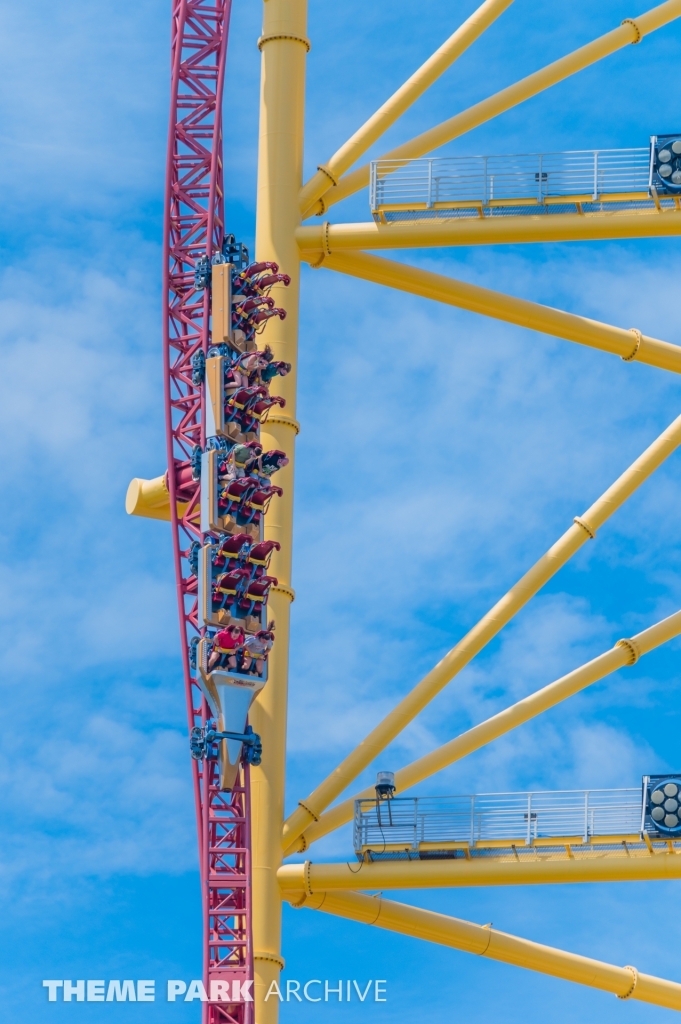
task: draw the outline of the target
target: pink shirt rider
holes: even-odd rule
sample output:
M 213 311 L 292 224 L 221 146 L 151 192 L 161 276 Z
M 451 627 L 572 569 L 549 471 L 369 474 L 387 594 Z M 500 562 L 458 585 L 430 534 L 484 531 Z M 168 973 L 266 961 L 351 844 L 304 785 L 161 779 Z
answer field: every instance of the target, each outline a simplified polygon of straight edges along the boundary
M 223 629 L 218 632 L 214 639 L 214 649 L 218 649 L 225 651 L 233 652 L 242 646 L 245 638 L 244 632 L 240 629 L 234 632 L 227 629 Z

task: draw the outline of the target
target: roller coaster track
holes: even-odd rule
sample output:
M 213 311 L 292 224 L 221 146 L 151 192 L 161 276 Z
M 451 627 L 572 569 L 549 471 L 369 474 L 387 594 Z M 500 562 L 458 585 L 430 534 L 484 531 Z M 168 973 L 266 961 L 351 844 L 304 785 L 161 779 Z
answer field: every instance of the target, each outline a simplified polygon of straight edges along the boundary
M 210 290 L 195 288 L 195 270 L 198 259 L 221 248 L 224 235 L 224 210 L 222 144 L 222 104 L 231 0 L 175 0 L 172 12 L 171 39 L 171 96 L 164 211 L 163 293 L 168 304 L 164 322 L 164 370 L 168 475 L 178 607 L 183 644 L 181 649 L 189 729 L 207 722 L 207 705 L 189 669 L 189 642 L 198 633 L 197 578 L 187 560 L 193 542 L 202 542 L 199 511 L 200 483 L 192 478 L 191 456 L 194 446 L 206 444 L 201 387 L 192 382 L 192 358 L 198 350 L 207 351 L 210 341 Z M 252 1003 L 217 1004 L 212 997 L 252 978 L 249 863 L 248 768 L 244 768 L 240 784 L 230 792 L 220 792 L 216 761 L 192 761 L 204 918 L 204 986 L 212 1002 L 202 1004 L 204 1024 L 226 1021 L 236 1024 L 250 1024 Z

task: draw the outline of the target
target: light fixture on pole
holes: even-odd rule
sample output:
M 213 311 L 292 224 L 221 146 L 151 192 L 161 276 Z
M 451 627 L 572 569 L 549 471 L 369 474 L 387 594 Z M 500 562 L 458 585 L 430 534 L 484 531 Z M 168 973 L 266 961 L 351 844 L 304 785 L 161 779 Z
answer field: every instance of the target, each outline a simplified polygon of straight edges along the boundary
M 382 800 L 391 799 L 394 795 L 396 789 L 395 784 L 395 777 L 393 772 L 389 771 L 378 771 L 375 788 L 377 799 Z

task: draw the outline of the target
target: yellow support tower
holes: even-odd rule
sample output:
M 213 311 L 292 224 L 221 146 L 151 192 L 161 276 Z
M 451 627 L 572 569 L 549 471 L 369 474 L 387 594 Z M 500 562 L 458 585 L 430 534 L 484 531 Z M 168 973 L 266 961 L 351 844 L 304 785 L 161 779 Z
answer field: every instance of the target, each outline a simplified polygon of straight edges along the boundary
M 291 586 L 294 450 L 298 426 L 295 420 L 300 262 L 295 236 L 300 220 L 298 195 L 302 182 L 306 56 L 310 46 L 307 36 L 307 0 L 265 0 L 263 28 L 258 44 L 262 54 L 256 236 L 256 259 L 276 262 L 292 279 L 280 303 L 287 308 L 287 318 L 268 328 L 267 339 L 277 358 L 292 363 L 292 372 L 272 390 L 286 399 L 285 410 L 269 418 L 261 434 L 264 447 L 285 450 L 291 462 L 280 474 L 284 495 L 266 517 L 266 538 L 278 540 L 282 546 L 272 562 L 272 572 L 280 582 L 270 595 L 269 607 L 276 624 L 276 640 L 270 661 L 268 684 L 251 712 L 252 727 L 263 737 L 263 764 L 252 771 L 253 914 L 256 1016 L 257 1024 L 275 1024 L 278 1014 L 278 999 L 264 1000 L 272 982 L 278 982 L 283 962 L 281 955 L 281 898 L 276 875 L 282 858 L 281 830 L 284 814 L 290 605 L 294 596 Z

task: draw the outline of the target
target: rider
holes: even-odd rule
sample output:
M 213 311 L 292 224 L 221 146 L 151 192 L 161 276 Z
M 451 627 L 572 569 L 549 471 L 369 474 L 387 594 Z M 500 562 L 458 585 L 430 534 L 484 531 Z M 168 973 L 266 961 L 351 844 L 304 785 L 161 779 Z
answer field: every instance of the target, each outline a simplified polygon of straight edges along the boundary
M 268 364 L 266 353 L 261 351 L 255 351 L 240 355 L 230 368 L 232 380 L 238 387 L 247 387 L 251 384 L 255 384 L 259 383 L 257 376 Z
M 244 646 L 245 634 L 241 626 L 233 624 L 218 631 L 213 639 L 212 648 L 208 660 L 208 671 L 210 672 L 217 667 L 225 667 L 221 662 L 226 661 L 226 669 L 235 670 L 237 666 L 237 654 Z
M 260 630 L 254 635 L 247 636 L 243 644 L 242 655 L 243 671 L 248 672 L 253 670 L 255 664 L 255 672 L 262 677 L 265 663 L 272 648 L 274 640 L 275 620 L 270 620 L 267 630 Z
M 282 359 L 273 359 L 271 351 L 267 360 L 267 366 L 260 371 L 260 379 L 265 386 L 276 377 L 286 377 L 286 375 L 291 373 L 291 366 L 290 362 L 286 362 Z M 265 352 L 270 348 L 268 344 Z
M 280 469 L 284 468 L 289 463 L 289 459 L 283 451 L 277 450 L 271 450 L 259 456 L 257 460 L 257 472 L 262 476 L 268 478 Z
M 237 477 L 241 477 L 251 472 L 257 464 L 258 457 L 262 454 L 263 449 L 258 441 L 251 441 L 245 444 L 235 444 L 230 453 L 234 465 Z

